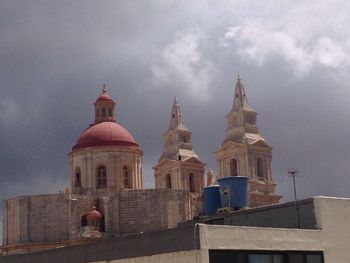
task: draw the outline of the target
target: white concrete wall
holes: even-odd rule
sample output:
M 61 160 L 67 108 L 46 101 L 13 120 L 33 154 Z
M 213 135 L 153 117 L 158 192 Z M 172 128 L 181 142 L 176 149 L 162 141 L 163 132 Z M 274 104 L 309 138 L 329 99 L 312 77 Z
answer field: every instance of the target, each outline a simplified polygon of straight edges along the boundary
M 304 230 L 292 229 L 270 228 L 249 227 L 233 226 L 204 225 L 200 225 L 200 244 L 202 249 L 217 249 L 240 250 L 300 250 L 319 251 L 325 248 L 324 244 L 321 241 L 323 236 L 321 230 Z
M 350 243 L 349 245 L 350 237 L 350 198 L 344 198 L 320 197 L 315 197 L 314 199 L 316 219 L 318 225 L 322 230 L 322 240 L 320 240 L 325 248 L 324 257 L 326 263 L 350 263 Z
M 300 229 L 290 229 L 258 227 L 225 226 L 211 225 L 200 225 L 200 241 L 201 249 L 205 250 L 214 249 L 243 250 L 278 250 L 301 251 L 324 251 L 324 257 L 325 263 L 350 263 L 350 248 L 349 244 L 350 236 L 350 199 L 346 198 L 316 197 L 314 199 L 317 225 L 319 229 L 312 230 Z

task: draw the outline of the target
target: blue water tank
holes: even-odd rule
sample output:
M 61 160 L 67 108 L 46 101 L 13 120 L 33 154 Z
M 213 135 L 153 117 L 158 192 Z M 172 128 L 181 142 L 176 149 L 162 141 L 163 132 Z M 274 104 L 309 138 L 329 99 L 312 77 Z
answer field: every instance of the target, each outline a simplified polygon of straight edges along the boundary
M 247 207 L 248 195 L 248 177 L 244 176 L 229 176 L 217 180 L 219 184 L 220 188 L 220 192 L 221 206 L 224 207 L 230 207 L 234 209 L 238 209 L 242 208 Z
M 212 186 L 204 187 L 204 215 L 208 215 L 213 214 L 217 212 L 217 209 L 221 207 L 220 190 L 219 185 L 210 185 Z

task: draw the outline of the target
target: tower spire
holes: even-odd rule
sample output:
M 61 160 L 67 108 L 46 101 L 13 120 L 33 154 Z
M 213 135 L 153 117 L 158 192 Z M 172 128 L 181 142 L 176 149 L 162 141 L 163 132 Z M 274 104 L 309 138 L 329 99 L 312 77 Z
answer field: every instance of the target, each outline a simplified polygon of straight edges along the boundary
M 204 168 L 205 164 L 201 162 L 199 156 L 194 152 L 191 140 L 192 132 L 186 128 L 184 122 L 178 101 L 175 96 L 171 112 L 169 127 L 163 135 L 164 140 L 163 151 L 157 164 L 153 168 L 155 172 L 155 184 L 156 188 L 170 188 L 182 190 L 188 190 L 192 195 L 196 195 L 197 200 L 201 200 L 202 192 L 202 188 L 204 184 Z
M 170 119 L 169 129 L 173 130 L 176 129 L 186 129 L 183 118 L 181 112 L 180 106 L 179 105 L 176 96 L 174 98 L 174 102 L 172 108 Z
M 234 96 L 233 106 L 232 110 L 234 111 L 238 110 L 242 108 L 250 108 L 249 105 L 248 100 L 246 96 L 245 90 L 241 79 L 239 73 L 237 77 L 237 82 L 235 87 Z

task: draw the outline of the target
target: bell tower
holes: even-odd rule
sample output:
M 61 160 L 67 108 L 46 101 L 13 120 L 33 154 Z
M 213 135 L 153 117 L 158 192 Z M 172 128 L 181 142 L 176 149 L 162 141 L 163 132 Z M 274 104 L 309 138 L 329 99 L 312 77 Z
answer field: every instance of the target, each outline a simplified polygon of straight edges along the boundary
M 153 167 L 154 171 L 156 188 L 167 188 L 183 190 L 188 190 L 193 194 L 201 194 L 204 184 L 204 167 L 205 165 L 194 151 L 191 141 L 191 137 L 192 133 L 186 128 L 180 108 L 177 100 L 175 97 L 171 112 L 169 127 L 163 136 L 164 140 L 163 152 L 159 160 L 157 165 Z
M 216 152 L 216 156 L 218 169 L 218 178 L 222 178 L 228 176 L 245 176 L 249 177 L 249 206 L 253 207 L 278 203 L 281 196 L 277 195 L 275 191 L 276 184 L 272 175 L 271 167 L 272 153 L 272 148 L 260 134 L 257 124 L 257 113 L 250 107 L 241 78 L 238 76 L 234 92 L 234 97 L 232 109 L 226 116 L 227 126 L 225 137 L 220 147 Z

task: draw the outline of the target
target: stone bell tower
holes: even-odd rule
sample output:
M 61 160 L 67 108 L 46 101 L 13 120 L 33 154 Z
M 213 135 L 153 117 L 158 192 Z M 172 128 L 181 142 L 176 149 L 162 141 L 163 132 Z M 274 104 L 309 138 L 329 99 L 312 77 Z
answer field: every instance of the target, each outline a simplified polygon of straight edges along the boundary
M 272 147 L 268 145 L 264 138 L 260 135 L 257 123 L 257 113 L 250 107 L 241 78 L 238 76 L 235 88 L 233 106 L 230 112 L 226 115 L 227 123 L 226 135 L 224 140 L 216 153 L 217 164 L 218 168 L 218 178 L 222 178 L 228 176 L 245 176 L 249 177 L 249 206 L 254 207 L 278 203 L 281 196 L 277 195 L 275 191 L 276 184 L 272 175 L 271 163 L 272 157 Z
M 193 194 L 201 194 L 204 184 L 204 168 L 205 164 L 201 162 L 197 154 L 193 151 L 193 147 L 191 143 L 191 137 L 192 133 L 186 128 L 177 99 L 175 98 L 171 113 L 169 128 L 163 135 L 164 139 L 163 153 L 159 159 L 158 164 L 154 166 L 155 184 L 156 188 L 167 188 L 183 190 L 188 190 Z

